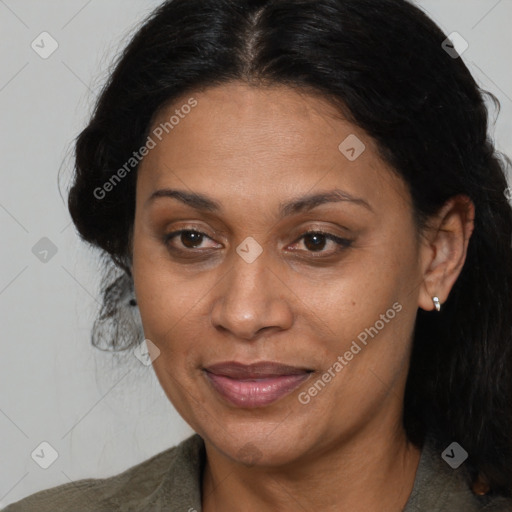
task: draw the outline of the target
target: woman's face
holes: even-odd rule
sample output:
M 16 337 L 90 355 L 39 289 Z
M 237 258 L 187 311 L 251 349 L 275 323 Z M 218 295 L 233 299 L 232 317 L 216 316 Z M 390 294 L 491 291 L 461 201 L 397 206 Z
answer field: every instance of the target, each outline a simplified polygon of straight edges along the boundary
M 152 126 L 150 150 L 138 170 L 133 247 L 133 274 L 145 335 L 161 352 L 152 364 L 165 393 L 185 420 L 215 449 L 236 461 L 274 465 L 286 464 L 327 450 L 365 428 L 368 434 L 400 429 L 403 394 L 424 267 L 407 189 L 378 156 L 376 148 L 365 132 L 338 117 L 335 109 L 323 99 L 283 87 L 259 88 L 233 83 L 187 96 L 159 113 Z M 269 361 L 294 368 L 263 366 L 239 368 L 233 362 L 245 365 Z M 180 196 L 161 191 L 170 189 L 181 192 Z M 212 367 L 225 362 L 228 367 Z

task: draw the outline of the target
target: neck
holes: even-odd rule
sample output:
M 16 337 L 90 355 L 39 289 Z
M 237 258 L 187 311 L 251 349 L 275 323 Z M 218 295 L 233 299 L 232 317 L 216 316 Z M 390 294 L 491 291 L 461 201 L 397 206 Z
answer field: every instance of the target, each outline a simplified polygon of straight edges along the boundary
M 207 456 L 203 478 L 203 512 L 235 512 L 243 508 L 244 512 L 274 511 L 284 512 L 300 510 L 322 510 L 327 512 L 343 510 L 354 512 L 399 512 L 403 510 L 413 487 L 421 451 L 409 442 L 401 425 L 385 432 L 368 427 L 347 439 L 343 439 L 312 453 L 308 453 L 284 467 L 256 466 L 249 467 L 227 458 L 214 449 L 209 443 L 205 443 Z

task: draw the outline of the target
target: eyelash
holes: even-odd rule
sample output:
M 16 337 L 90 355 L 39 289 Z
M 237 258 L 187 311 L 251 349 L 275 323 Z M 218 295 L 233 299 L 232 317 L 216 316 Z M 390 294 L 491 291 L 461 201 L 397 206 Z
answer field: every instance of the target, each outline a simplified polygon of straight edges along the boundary
M 296 243 L 309 235 L 320 235 L 333 242 L 338 245 L 337 249 L 331 252 L 326 254 L 330 256 L 343 250 L 350 247 L 353 241 L 339 237 L 331 233 L 319 230 L 312 230 L 304 233 L 293 243 Z M 165 235 L 163 241 L 166 246 L 171 250 L 178 253 L 192 253 L 195 251 L 201 251 L 201 249 L 178 249 L 170 246 L 171 240 L 184 233 L 193 233 L 211 239 L 209 236 L 202 232 L 192 229 L 181 229 Z M 313 251 L 305 250 L 316 258 L 325 257 L 321 255 L 327 251 Z

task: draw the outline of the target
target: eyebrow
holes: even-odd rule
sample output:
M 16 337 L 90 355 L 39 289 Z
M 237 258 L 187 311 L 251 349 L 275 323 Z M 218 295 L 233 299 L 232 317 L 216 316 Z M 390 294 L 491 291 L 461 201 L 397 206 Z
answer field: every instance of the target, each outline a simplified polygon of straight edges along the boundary
M 279 209 L 279 217 L 281 218 L 313 209 L 321 205 L 329 203 L 346 202 L 361 206 L 373 212 L 371 205 L 364 199 L 353 196 L 347 192 L 339 189 L 334 189 L 329 191 L 302 196 L 294 199 L 286 203 L 281 203 Z M 155 200 L 159 198 L 173 198 L 195 209 L 215 213 L 219 213 L 223 210 L 220 203 L 202 194 L 174 189 L 165 188 L 154 191 L 146 202 L 146 207 Z

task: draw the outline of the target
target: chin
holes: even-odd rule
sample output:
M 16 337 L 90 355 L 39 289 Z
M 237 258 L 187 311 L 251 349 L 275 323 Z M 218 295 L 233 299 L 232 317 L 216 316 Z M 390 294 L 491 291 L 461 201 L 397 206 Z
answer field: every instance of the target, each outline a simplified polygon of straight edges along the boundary
M 294 463 L 306 450 L 308 443 L 304 436 L 304 427 L 289 425 L 290 417 L 282 422 L 281 429 L 278 424 L 283 420 L 263 422 L 265 421 L 253 421 L 250 425 L 233 422 L 224 428 L 221 427 L 220 422 L 216 424 L 213 431 L 210 425 L 196 430 L 206 442 L 226 457 L 247 466 L 275 467 Z

